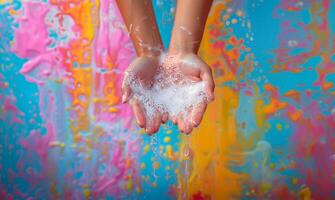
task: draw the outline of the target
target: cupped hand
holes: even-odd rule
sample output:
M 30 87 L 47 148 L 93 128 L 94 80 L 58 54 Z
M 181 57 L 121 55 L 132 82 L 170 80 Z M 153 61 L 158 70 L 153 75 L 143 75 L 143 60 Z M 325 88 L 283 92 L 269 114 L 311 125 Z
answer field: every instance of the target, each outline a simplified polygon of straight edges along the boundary
M 131 86 L 131 81 L 136 81 L 136 84 L 140 84 L 143 88 L 150 88 L 153 84 L 152 80 L 159 66 L 159 57 L 153 56 L 140 56 L 135 59 L 129 66 L 126 70 L 125 73 L 122 85 L 122 102 L 124 103 L 129 102 L 134 114 L 137 123 L 140 127 L 145 129 L 146 133 L 150 135 L 158 131 L 162 120 L 164 123 L 167 119 L 167 116 L 165 115 L 162 116 L 160 112 L 156 111 L 153 118 L 149 119 L 144 108 L 143 104 L 140 100 L 135 98 L 131 98 L 133 93 Z
M 177 54 L 171 54 L 167 56 L 168 62 L 163 62 L 163 67 L 166 67 L 170 65 L 174 66 L 183 74 L 182 79 L 189 79 L 187 80 L 177 80 L 180 82 L 188 81 L 190 80 L 193 82 L 204 82 L 204 91 L 202 91 L 206 93 L 206 99 L 204 99 L 196 105 L 192 105 L 187 111 L 187 113 L 182 113 L 177 116 L 172 116 L 171 120 L 177 125 L 180 131 L 187 134 L 191 133 L 192 129 L 198 126 L 202 119 L 208 103 L 214 100 L 214 88 L 215 86 L 212 74 L 211 68 L 197 55 L 193 53 L 179 53 Z
M 129 101 L 137 122 L 140 127 L 145 128 L 145 131 L 150 135 L 158 131 L 161 123 L 169 119 L 178 125 L 180 131 L 189 135 L 193 128 L 199 126 L 202 119 L 208 103 L 214 99 L 214 83 L 210 67 L 198 56 L 192 53 L 181 53 L 177 54 L 167 54 L 161 64 L 158 57 L 139 57 L 135 59 L 126 71 L 122 87 L 123 96 L 122 100 L 124 103 Z M 201 84 L 201 88 L 195 89 L 198 85 Z M 185 87 L 189 87 L 189 89 L 185 90 Z

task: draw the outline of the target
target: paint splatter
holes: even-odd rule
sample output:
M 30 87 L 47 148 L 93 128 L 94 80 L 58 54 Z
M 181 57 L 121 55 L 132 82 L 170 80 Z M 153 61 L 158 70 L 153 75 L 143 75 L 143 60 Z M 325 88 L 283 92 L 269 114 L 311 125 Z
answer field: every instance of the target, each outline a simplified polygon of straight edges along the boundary
M 170 122 L 162 126 L 157 136 L 149 137 L 135 125 L 130 108 L 120 102 L 120 87 L 124 70 L 135 57 L 135 52 L 115 2 L 107 0 L 35 1 L 2 0 L 0 4 L 0 71 L 0 199 L 158 199 L 300 199 L 334 199 L 335 147 L 335 101 L 334 81 L 335 3 L 327 0 L 317 1 L 241 1 L 214 1 L 203 38 L 200 55 L 213 69 L 216 83 L 215 101 L 209 105 L 201 126 L 189 136 L 181 136 Z M 164 44 L 168 44 L 175 10 L 175 1 L 158 0 L 153 3 Z

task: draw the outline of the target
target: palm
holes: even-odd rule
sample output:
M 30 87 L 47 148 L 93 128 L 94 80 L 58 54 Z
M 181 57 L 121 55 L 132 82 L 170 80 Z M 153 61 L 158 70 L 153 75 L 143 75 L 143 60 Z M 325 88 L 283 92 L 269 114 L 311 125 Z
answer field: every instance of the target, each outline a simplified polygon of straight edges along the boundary
M 174 123 L 178 125 L 180 131 L 186 133 L 190 133 L 194 127 L 198 126 L 200 123 L 209 101 L 213 100 L 213 95 L 214 85 L 211 70 L 209 66 L 199 57 L 195 54 L 184 54 L 180 55 L 174 55 L 167 57 L 166 62 L 163 62 L 163 68 L 167 69 L 172 77 L 178 77 L 174 79 L 176 85 L 180 84 L 181 85 L 189 83 L 203 82 L 205 86 L 203 92 L 206 93 L 206 98 L 199 102 L 187 108 L 187 113 L 182 113 L 176 116 L 170 116 L 170 118 Z M 180 73 L 184 76 L 178 76 L 178 73 Z M 174 68 L 175 67 L 177 69 L 170 70 Z
M 159 65 L 158 59 L 154 58 L 141 57 L 135 60 L 126 71 L 123 87 L 123 93 L 130 101 L 136 120 L 140 127 L 145 128 L 146 132 L 150 134 L 157 132 L 162 122 L 171 119 L 179 128 L 181 132 L 190 133 L 194 127 L 199 125 L 205 111 L 208 102 L 213 99 L 213 93 L 214 85 L 211 71 L 208 65 L 204 62 L 196 54 L 170 55 L 166 56 L 162 63 Z
M 126 71 L 122 86 L 122 91 L 123 95 L 122 99 L 123 103 L 127 102 L 128 100 L 132 108 L 136 121 L 140 127 L 145 128 L 148 134 L 152 134 L 158 130 L 161 122 L 161 116 L 157 114 L 158 115 L 155 120 L 148 119 L 142 102 L 138 99 L 132 97 L 134 92 L 136 93 L 132 87 L 132 85 L 139 85 L 145 88 L 150 88 L 152 85 L 152 80 L 159 66 L 158 58 L 154 57 L 138 57 L 132 62 Z
M 136 78 L 139 83 L 144 85 L 149 86 L 151 81 L 157 70 L 159 65 L 158 59 L 153 57 L 139 57 L 134 60 L 126 71 L 126 75 L 125 80 L 130 81 L 129 79 L 134 78 Z

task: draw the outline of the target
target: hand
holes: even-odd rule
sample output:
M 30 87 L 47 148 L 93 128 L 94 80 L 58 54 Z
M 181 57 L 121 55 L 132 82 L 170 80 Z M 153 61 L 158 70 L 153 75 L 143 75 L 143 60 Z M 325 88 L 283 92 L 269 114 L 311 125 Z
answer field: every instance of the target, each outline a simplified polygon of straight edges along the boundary
M 214 100 L 214 87 L 215 87 L 211 69 L 199 56 L 193 53 L 180 53 L 176 54 L 169 54 L 163 63 L 163 68 L 167 68 L 167 65 L 171 65 L 177 68 L 177 70 L 183 74 L 182 78 L 187 80 L 177 80 L 180 82 L 190 81 L 195 82 L 203 82 L 205 86 L 204 89 L 207 98 L 202 101 L 196 105 L 194 105 L 188 109 L 187 114 L 181 114 L 177 116 L 172 116 L 171 120 L 172 120 L 174 124 L 177 124 L 180 131 L 187 134 L 191 133 L 193 128 L 199 126 L 202 119 L 208 103 Z
M 153 78 L 159 66 L 159 56 L 140 56 L 133 61 L 130 65 L 125 72 L 125 74 L 122 85 L 122 102 L 125 103 L 129 101 L 135 117 L 137 123 L 141 128 L 145 128 L 145 131 L 150 135 L 158 131 L 161 123 L 167 121 L 168 117 L 165 115 L 162 116 L 158 111 L 156 111 L 153 118 L 149 120 L 144 107 L 143 102 L 135 98 L 131 98 L 133 93 L 131 86 L 130 81 L 136 81 L 137 84 L 141 84 L 142 87 L 149 88 L 153 85 Z M 135 78 L 137 80 L 131 80 Z
M 207 64 L 195 54 L 191 53 L 182 53 L 180 54 L 171 54 L 165 57 L 164 61 L 160 65 L 157 57 L 140 57 L 135 60 L 126 71 L 122 89 L 123 93 L 123 103 L 129 100 L 137 122 L 140 127 L 145 128 L 146 132 L 150 135 L 158 131 L 161 123 L 170 118 L 176 124 L 178 124 L 179 130 L 187 134 L 191 132 L 193 128 L 199 125 L 206 109 L 207 103 L 213 100 L 214 83 L 211 70 Z M 198 83 L 200 83 L 201 88 L 197 88 Z

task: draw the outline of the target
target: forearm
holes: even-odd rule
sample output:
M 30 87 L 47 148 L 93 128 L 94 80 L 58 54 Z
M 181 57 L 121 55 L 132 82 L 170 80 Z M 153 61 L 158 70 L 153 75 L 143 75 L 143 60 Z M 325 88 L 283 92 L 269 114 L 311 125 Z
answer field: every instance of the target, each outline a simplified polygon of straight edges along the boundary
M 117 3 L 126 25 L 129 32 L 138 56 L 148 55 L 151 56 L 156 56 L 160 54 L 163 48 L 162 42 L 156 22 L 151 0 L 116 0 Z
M 186 52 L 195 53 L 195 55 L 198 51 L 201 41 L 208 14 L 213 0 L 177 0 L 177 6 L 175 19 L 170 46 L 170 53 L 177 53 L 181 51 Z

